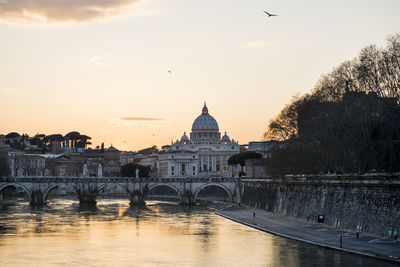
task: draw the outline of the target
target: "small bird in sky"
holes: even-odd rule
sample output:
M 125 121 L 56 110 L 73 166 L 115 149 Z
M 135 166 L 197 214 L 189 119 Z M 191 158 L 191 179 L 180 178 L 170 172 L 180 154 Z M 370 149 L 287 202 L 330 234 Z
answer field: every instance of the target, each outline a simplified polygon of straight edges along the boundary
M 170 70 L 168 70 L 168 73 L 172 73 L 172 71 Z
M 267 17 L 278 16 L 277 14 L 273 14 L 269 13 L 268 12 L 264 10 L 263 12 L 264 12 L 269 16 Z

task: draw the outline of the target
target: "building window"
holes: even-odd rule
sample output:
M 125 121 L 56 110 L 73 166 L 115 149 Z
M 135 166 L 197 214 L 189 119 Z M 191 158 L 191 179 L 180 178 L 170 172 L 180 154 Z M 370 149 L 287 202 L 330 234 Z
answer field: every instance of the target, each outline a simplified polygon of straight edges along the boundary
M 193 165 L 193 171 L 197 170 L 196 169 L 195 165 L 194 167 Z
M 181 175 L 185 175 L 186 167 L 186 165 L 184 164 L 182 164 L 181 169 Z

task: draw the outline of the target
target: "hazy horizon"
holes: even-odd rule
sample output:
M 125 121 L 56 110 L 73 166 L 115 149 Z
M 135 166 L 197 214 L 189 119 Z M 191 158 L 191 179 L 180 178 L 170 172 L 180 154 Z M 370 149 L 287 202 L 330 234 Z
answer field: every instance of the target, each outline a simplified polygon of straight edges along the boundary
M 189 134 L 194 120 L 200 114 L 205 100 L 210 113 L 218 122 L 220 131 L 243 144 L 261 139 L 270 119 L 277 115 L 296 93 L 304 93 L 311 90 L 322 74 L 327 73 L 344 61 L 356 57 L 363 47 L 372 44 L 383 47 L 388 36 L 400 31 L 399 1 L 306 1 L 196 1 L 124 0 L 110 1 L 106 0 L 73 2 L 65 0 L 54 2 L 45 0 L 31 1 L 0 1 L 0 96 L 3 101 L 1 106 L 0 133 L 5 134 L 14 131 L 31 135 L 38 133 L 50 134 L 77 131 L 92 137 L 93 148 L 103 142 L 107 148 L 111 143 L 120 150 L 137 150 L 154 145 L 161 146 L 181 138 L 183 132 Z M 263 10 L 280 15 L 269 19 Z

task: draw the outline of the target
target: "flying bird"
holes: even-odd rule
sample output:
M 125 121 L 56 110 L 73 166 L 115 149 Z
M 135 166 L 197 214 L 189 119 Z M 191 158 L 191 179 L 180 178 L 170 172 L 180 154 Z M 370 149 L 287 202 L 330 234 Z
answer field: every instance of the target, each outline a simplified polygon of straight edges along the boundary
M 266 12 L 268 11 L 262 11 L 268 15 L 268 17 L 277 16 L 279 16 L 277 14 L 273 14 Z
M 168 70 L 168 73 L 172 73 L 172 71 L 170 70 Z

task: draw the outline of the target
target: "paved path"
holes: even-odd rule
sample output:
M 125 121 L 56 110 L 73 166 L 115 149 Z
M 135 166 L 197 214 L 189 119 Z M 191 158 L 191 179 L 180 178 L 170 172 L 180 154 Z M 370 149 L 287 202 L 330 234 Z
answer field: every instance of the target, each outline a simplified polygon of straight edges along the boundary
M 400 241 L 390 240 L 364 235 L 362 235 L 357 239 L 355 234 L 336 229 L 331 228 L 325 225 L 299 220 L 276 214 L 259 209 L 251 209 L 241 206 L 230 205 L 216 211 L 216 214 L 263 231 L 289 238 L 325 247 L 363 255 L 383 259 L 394 261 L 400 263 Z M 340 234 L 342 234 L 342 248 L 340 248 Z M 255 212 L 255 218 L 252 217 Z

